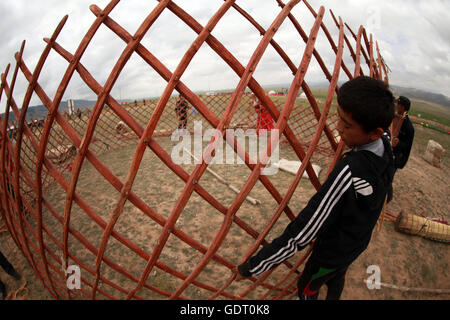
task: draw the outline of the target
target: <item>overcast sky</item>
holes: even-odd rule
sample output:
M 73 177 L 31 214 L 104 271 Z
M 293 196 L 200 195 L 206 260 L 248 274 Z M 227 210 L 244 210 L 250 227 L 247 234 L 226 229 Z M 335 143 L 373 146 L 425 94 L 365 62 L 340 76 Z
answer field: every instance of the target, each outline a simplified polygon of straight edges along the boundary
M 322 4 L 326 10 L 324 21 L 337 44 L 338 31 L 331 18 L 330 9 L 344 20 L 356 33 L 360 24 L 364 25 L 379 43 L 381 53 L 391 71 L 389 75 L 391 84 L 407 87 L 414 87 L 444 94 L 450 96 L 450 0 L 309 0 L 316 12 Z M 42 39 L 51 35 L 61 19 L 68 13 L 69 18 L 57 41 L 67 50 L 73 54 L 95 18 L 88 6 L 93 3 L 103 9 L 110 0 L 73 0 L 69 1 L 51 0 L 15 0 L 0 2 L 0 34 L 1 40 L 0 69 L 3 74 L 8 63 L 13 64 L 8 78 L 10 81 L 14 65 L 14 53 L 18 51 L 22 41 L 26 40 L 24 59 L 29 68 L 33 70 L 45 45 Z M 197 35 L 169 11 L 165 11 L 147 33 L 142 44 L 173 72 L 185 52 Z M 193 90 L 216 90 L 235 87 L 239 79 L 232 71 L 205 43 L 195 57 L 181 80 Z M 160 96 L 166 83 L 135 53 L 122 72 L 112 92 L 116 99 Z M 226 14 L 212 32 L 245 67 L 261 38 L 260 34 L 232 8 Z M 104 84 L 126 44 L 103 25 L 99 30 L 85 53 L 81 62 L 100 84 Z M 132 35 L 158 2 L 154 0 L 121 0 L 110 16 Z M 272 48 L 268 48 L 255 73 L 255 78 L 263 85 L 290 83 L 294 77 Z M 301 60 L 305 45 L 290 22 L 286 19 L 274 38 L 286 52 L 293 62 L 298 65 Z M 276 0 L 237 0 L 236 3 L 252 15 L 264 28 L 268 28 L 281 9 L 276 4 Z M 52 52 L 38 81 L 52 99 L 67 67 L 67 62 Z M 223 0 L 174 0 L 204 26 L 222 4 Z M 97 98 L 76 74 L 70 84 L 63 99 L 73 98 L 93 99 Z M 325 35 L 321 31 L 316 46 L 329 70 L 333 71 L 334 57 Z M 308 34 L 314 21 L 304 4 L 300 2 L 292 12 Z M 307 81 L 322 81 L 326 79 L 314 60 L 308 70 Z M 20 76 L 15 91 L 16 100 L 21 103 L 26 89 L 26 82 Z M 2 97 L 0 111 L 3 112 L 6 98 Z M 347 50 L 345 60 L 353 70 Z M 35 96 L 31 104 L 41 104 Z M 346 76 L 342 73 L 340 79 L 347 80 Z

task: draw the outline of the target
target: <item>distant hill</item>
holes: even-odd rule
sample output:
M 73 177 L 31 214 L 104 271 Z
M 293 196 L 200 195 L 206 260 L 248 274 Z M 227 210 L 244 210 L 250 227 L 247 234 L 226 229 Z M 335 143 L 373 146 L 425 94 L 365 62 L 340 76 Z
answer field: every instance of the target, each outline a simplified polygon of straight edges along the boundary
M 450 100 L 447 96 L 414 88 L 409 88 L 392 85 L 391 86 L 395 96 L 403 95 L 413 99 L 417 99 L 441 105 L 447 108 L 450 108 Z M 36 106 L 30 106 L 28 109 L 26 118 L 27 120 L 36 119 L 42 119 L 46 117 L 48 113 L 47 108 L 42 105 L 38 105 Z M 83 110 L 87 108 L 91 108 L 95 105 L 96 101 L 84 100 L 74 100 L 75 110 L 79 108 L 79 109 Z M 328 82 L 317 82 L 315 83 L 310 83 L 310 88 L 328 88 Z M 266 88 L 289 88 L 290 84 L 274 84 L 263 86 Z M 68 105 L 67 101 L 62 101 L 60 104 L 59 110 L 63 112 L 68 109 Z M 16 121 L 15 117 L 13 113 L 10 113 L 9 118 L 10 121 Z M 122 100 L 125 101 L 132 101 L 130 100 Z M 2 118 L 5 116 L 2 113 Z M 340 86 L 342 83 L 339 83 Z
M 446 96 L 442 94 L 433 93 L 418 89 L 401 87 L 392 85 L 391 87 L 395 95 L 398 96 L 402 95 L 409 98 L 423 100 L 429 102 L 435 103 L 450 108 L 450 99 Z
M 434 93 L 424 90 L 413 88 L 409 88 L 393 85 L 391 84 L 390 86 L 393 92 L 396 97 L 403 95 L 409 98 L 421 100 L 441 105 L 450 108 L 450 99 L 446 96 L 442 94 Z M 329 83 L 325 81 L 320 81 L 318 82 L 308 82 L 310 87 L 319 89 L 328 88 Z M 271 88 L 289 88 L 291 84 L 287 83 L 278 84 L 268 85 L 264 87 Z M 338 85 L 340 86 L 344 83 L 339 80 Z
M 27 111 L 26 120 L 38 119 L 42 119 L 46 117 L 48 113 L 47 108 L 43 105 L 39 105 L 35 106 L 30 106 Z M 87 108 L 91 108 L 95 105 L 96 101 L 82 100 L 74 100 L 75 110 L 79 109 L 83 110 Z M 68 110 L 68 105 L 67 101 L 61 101 L 59 108 L 60 111 L 64 112 L 64 110 Z M 15 121 L 16 119 L 14 113 L 10 112 L 9 117 L 9 121 Z M 1 114 L 2 118 L 4 118 L 4 114 Z

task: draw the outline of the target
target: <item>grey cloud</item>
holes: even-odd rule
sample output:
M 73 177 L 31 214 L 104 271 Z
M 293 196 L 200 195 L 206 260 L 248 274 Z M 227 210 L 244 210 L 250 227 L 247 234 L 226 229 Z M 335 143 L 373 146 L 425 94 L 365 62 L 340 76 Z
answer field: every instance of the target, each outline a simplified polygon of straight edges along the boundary
M 332 21 L 329 9 L 342 18 L 356 33 L 360 25 L 367 25 L 371 11 L 379 15 L 379 25 L 374 25 L 372 31 L 389 66 L 392 70 L 391 83 L 404 86 L 416 86 L 423 89 L 438 90 L 449 96 L 448 79 L 450 43 L 450 21 L 441 13 L 449 11 L 449 2 L 436 0 L 405 1 L 341 0 L 310 0 L 310 4 L 317 10 L 322 4 L 326 9 L 324 21 L 335 42 L 338 38 L 338 30 Z M 69 19 L 57 41 L 73 54 L 95 18 L 89 10 L 90 0 L 64 1 L 48 0 L 30 1 L 3 1 L 0 5 L 0 39 L 3 45 L 0 60 L 0 71 L 2 72 L 20 46 L 22 39 L 27 40 L 24 58 L 31 71 L 44 48 L 43 37 L 49 37 L 64 14 L 69 14 Z M 173 72 L 182 57 L 197 35 L 171 12 L 165 11 L 150 29 L 142 44 L 167 66 Z M 261 35 L 231 7 L 212 32 L 245 67 L 261 39 Z M 196 89 L 213 84 L 216 90 L 219 85 L 230 88 L 238 82 L 234 73 L 205 43 L 190 65 L 183 79 Z M 105 81 L 126 44 L 104 26 L 101 26 L 81 61 L 102 85 Z M 150 95 L 149 91 L 160 92 L 166 83 L 138 57 L 134 55 L 119 78 L 114 93 L 121 92 L 123 96 L 138 97 L 142 95 Z M 133 34 L 145 18 L 159 2 L 153 1 L 127 0 L 121 1 L 111 15 L 120 25 Z M 297 66 L 300 61 L 305 45 L 287 18 L 275 38 Z M 248 0 L 236 2 L 252 15 L 266 29 L 281 10 L 274 0 Z M 280 58 L 269 49 L 265 54 L 258 69 L 258 80 L 268 82 L 290 76 Z M 176 2 L 204 26 L 224 1 L 198 0 L 177 0 Z M 47 70 L 38 81 L 51 92 L 55 91 L 67 64 L 61 61 L 46 65 Z M 334 65 L 335 56 L 324 34 L 320 31 L 316 46 L 331 73 Z M 308 35 L 315 20 L 301 1 L 294 10 L 294 14 Z M 92 96 L 92 92 L 79 80 L 75 81 L 68 94 Z M 320 81 L 325 78 L 314 59 L 308 72 L 308 80 L 317 77 Z M 103 9 L 110 0 L 96 0 L 97 5 Z M 345 61 L 351 64 L 347 51 Z M 342 79 L 347 79 L 342 72 Z

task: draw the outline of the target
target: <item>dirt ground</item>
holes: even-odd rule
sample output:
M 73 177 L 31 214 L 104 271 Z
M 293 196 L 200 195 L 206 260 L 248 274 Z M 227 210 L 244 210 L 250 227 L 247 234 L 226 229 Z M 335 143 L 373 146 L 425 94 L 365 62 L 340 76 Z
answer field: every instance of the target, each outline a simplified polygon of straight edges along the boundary
M 431 293 L 413 290 L 417 288 L 450 290 L 450 278 L 449 269 L 450 257 L 448 244 L 396 232 L 392 221 L 383 221 L 375 230 L 369 248 L 350 266 L 342 300 L 372 300 L 385 299 L 389 300 L 430 299 L 449 300 L 450 293 Z M 397 172 L 394 183 L 394 200 L 386 206 L 386 212 L 396 217 L 400 211 L 450 221 L 449 205 L 449 164 L 447 159 L 441 168 L 433 167 L 422 158 L 424 144 L 418 142 L 414 147 L 409 161 L 405 168 Z M 151 153 L 146 153 L 138 178 L 146 172 L 152 172 L 152 186 L 147 179 L 137 179 L 134 189 L 139 197 L 164 217 L 168 216 L 183 185 L 178 178 L 177 183 L 166 184 L 166 169 L 155 166 L 149 157 Z M 211 242 L 223 220 L 223 216 L 215 214 L 203 204 L 199 196 L 193 194 L 176 226 L 206 246 Z M 51 300 L 51 295 L 45 290 L 10 238 L 3 234 L 0 244 L 0 249 L 8 255 L 24 276 L 22 281 L 14 281 L 0 269 L 0 276 L 11 292 L 23 286 L 24 290 L 20 291 L 17 298 Z M 109 186 L 93 184 L 94 170 L 87 165 L 83 169 L 84 175 L 80 177 L 78 192 L 96 212 L 109 212 L 113 211 L 118 193 Z M 148 230 L 148 217 L 142 217 L 136 208 L 126 206 L 131 214 L 125 214 L 119 219 L 117 231 L 130 238 L 145 251 L 150 252 L 157 240 L 159 230 L 156 225 L 153 233 Z M 187 245 L 182 245 L 171 236 L 161 256 L 161 261 L 187 274 L 201 260 L 201 255 Z M 238 263 L 251 244 L 249 235 L 243 242 L 242 230 L 232 229 L 218 253 L 234 263 Z M 115 240 L 111 240 L 106 255 L 113 258 L 118 264 L 130 266 L 130 272 L 138 277 L 146 261 L 132 254 Z M 245 201 L 238 215 L 256 230 L 260 232 L 268 216 L 259 216 L 255 219 L 255 209 L 262 215 L 275 209 L 275 203 L 265 203 L 257 209 Z M 121 180 L 126 176 L 134 146 L 127 150 L 121 150 L 113 157 L 107 155 L 101 159 Z M 367 267 L 377 265 L 381 272 L 381 282 L 414 289 L 409 291 L 384 287 L 369 290 L 365 282 L 371 274 L 367 273 Z M 234 200 L 235 194 L 216 182 L 210 185 L 205 183 L 205 188 L 222 203 L 227 206 Z M 82 222 L 78 230 L 98 248 L 102 230 L 96 225 Z M 241 173 L 225 166 L 211 166 L 225 178 L 233 173 L 235 186 L 240 189 L 248 176 L 248 169 Z M 313 192 L 313 188 L 302 184 L 290 204 L 294 210 L 299 210 Z M 166 277 L 159 272 L 153 274 L 153 283 L 172 292 L 181 282 Z M 217 272 L 229 272 L 226 268 L 214 265 L 199 276 L 199 280 L 218 285 Z M 57 210 L 62 211 L 65 197 L 56 189 L 48 196 Z M 284 173 L 276 187 L 281 193 L 286 191 L 293 176 Z M 92 268 L 95 255 L 78 251 L 83 260 Z M 250 195 L 260 199 L 266 198 L 257 190 L 264 188 L 258 183 Z M 203 297 L 202 293 L 189 291 L 185 294 L 199 300 Z M 130 285 L 126 278 L 116 282 L 125 287 Z M 177 191 L 174 197 L 165 197 L 174 187 Z M 113 273 L 109 268 L 101 267 L 104 274 Z M 189 174 L 194 166 L 187 165 L 183 167 Z M 149 299 L 160 299 L 164 296 L 144 296 Z M 71 223 L 75 224 L 79 218 L 76 214 Z M 108 221 L 108 213 L 100 215 Z M 320 293 L 321 297 L 326 293 L 324 288 Z M 44 222 L 49 220 L 49 216 L 44 216 Z M 72 246 L 70 250 L 81 250 Z M 242 252 L 235 250 L 241 246 Z M 114 166 L 118 161 L 121 166 Z
M 351 266 L 348 275 L 348 279 L 342 299 L 450 299 L 450 274 L 449 270 L 450 258 L 449 244 L 433 241 L 417 236 L 399 233 L 394 228 L 394 222 L 383 221 L 381 228 L 377 227 L 373 234 L 372 240 L 368 248 Z M 386 212 L 396 216 L 402 211 L 413 214 L 436 218 L 443 218 L 449 222 L 449 185 L 448 172 L 431 166 L 421 156 L 413 154 L 404 169 L 397 172 L 394 183 L 394 199 L 386 206 Z M 433 289 L 446 289 L 447 293 L 431 293 L 423 291 L 408 291 L 383 287 L 379 289 L 369 290 L 363 281 L 372 275 L 366 272 L 370 264 L 379 266 L 381 273 L 381 282 L 401 287 Z

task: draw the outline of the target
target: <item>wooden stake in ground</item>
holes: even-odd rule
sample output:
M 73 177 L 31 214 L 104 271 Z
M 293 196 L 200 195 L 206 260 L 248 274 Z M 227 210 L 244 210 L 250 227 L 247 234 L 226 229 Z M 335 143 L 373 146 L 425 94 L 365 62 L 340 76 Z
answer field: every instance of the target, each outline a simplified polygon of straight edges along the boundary
M 213 175 L 217 180 L 228 187 L 237 194 L 241 191 L 240 190 L 234 186 L 232 185 L 219 175 L 218 174 L 208 167 L 207 166 L 207 171 Z M 258 200 L 249 196 L 245 199 L 254 205 L 257 205 L 262 203 Z M 192 158 L 198 162 L 199 160 L 187 150 L 184 147 L 183 150 L 189 154 Z

